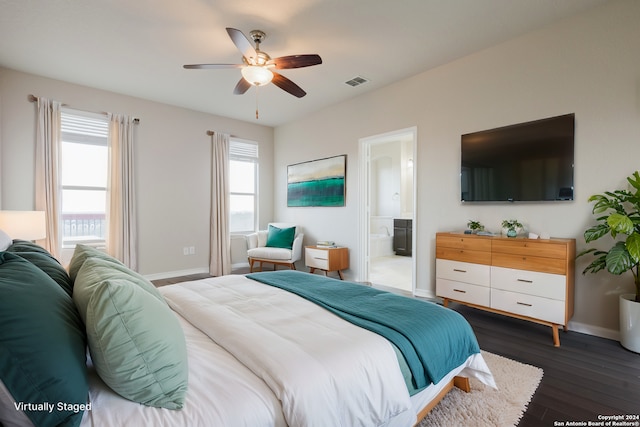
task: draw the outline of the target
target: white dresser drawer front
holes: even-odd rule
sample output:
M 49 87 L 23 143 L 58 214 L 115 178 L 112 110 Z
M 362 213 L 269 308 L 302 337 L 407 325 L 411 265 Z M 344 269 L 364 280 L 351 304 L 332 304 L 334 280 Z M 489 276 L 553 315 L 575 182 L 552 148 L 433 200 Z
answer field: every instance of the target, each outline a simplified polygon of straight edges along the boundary
M 495 289 L 491 289 L 491 308 L 508 312 L 563 325 L 565 321 L 565 303 L 562 301 Z
M 491 286 L 492 288 L 510 291 L 564 301 L 566 298 L 566 276 L 557 274 L 545 273 L 491 266 Z
M 307 267 L 316 268 L 324 270 L 328 270 L 329 267 L 328 252 L 329 251 L 307 248 L 305 252 L 305 263 Z
M 490 288 L 482 286 L 459 282 L 441 278 L 436 278 L 436 295 L 440 297 L 449 298 L 482 306 L 489 307 L 490 301 Z
M 455 281 L 479 285 L 488 287 L 490 283 L 490 266 L 481 264 L 466 263 L 464 262 L 441 259 L 436 259 L 436 277 Z

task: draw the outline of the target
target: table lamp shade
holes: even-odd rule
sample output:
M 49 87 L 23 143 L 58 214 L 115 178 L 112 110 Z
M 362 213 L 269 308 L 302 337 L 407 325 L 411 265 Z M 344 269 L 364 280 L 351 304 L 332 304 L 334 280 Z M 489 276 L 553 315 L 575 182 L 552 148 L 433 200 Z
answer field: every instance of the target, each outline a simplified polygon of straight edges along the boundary
M 0 211 L 0 229 L 4 231 L 10 238 L 34 241 L 46 238 L 46 220 L 44 211 L 6 211 Z

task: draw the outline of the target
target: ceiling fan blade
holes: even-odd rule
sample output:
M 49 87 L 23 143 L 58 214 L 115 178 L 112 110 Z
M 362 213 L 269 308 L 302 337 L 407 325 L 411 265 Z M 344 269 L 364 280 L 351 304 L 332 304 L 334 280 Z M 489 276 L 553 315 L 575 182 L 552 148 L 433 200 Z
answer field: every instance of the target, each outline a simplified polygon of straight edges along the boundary
M 241 95 L 245 93 L 251 86 L 251 85 L 248 81 L 243 78 L 241 78 L 238 82 L 234 89 L 233 93 L 237 95 Z
M 272 82 L 274 84 L 280 88 L 294 96 L 300 98 L 305 96 L 306 92 L 296 84 L 289 79 L 280 74 L 273 72 L 274 76 Z
M 245 65 L 243 64 L 187 64 L 183 66 L 186 69 L 222 69 L 237 68 L 241 68 Z
M 299 68 L 322 64 L 322 60 L 320 56 L 316 54 L 305 54 L 303 55 L 295 55 L 285 56 L 273 59 L 269 63 L 274 64 L 276 69 L 286 69 Z
M 235 45 L 242 54 L 247 60 L 251 64 L 255 64 L 258 57 L 257 53 L 255 49 L 245 35 L 241 31 L 234 28 L 227 27 L 226 29 L 229 36 Z

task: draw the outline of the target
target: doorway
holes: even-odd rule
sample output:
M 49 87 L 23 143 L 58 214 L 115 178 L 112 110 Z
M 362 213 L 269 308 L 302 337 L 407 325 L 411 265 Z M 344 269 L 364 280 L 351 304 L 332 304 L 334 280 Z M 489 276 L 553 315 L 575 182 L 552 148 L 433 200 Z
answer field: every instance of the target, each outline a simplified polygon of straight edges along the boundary
M 415 238 L 416 234 L 415 211 L 416 188 L 415 183 L 415 169 L 417 129 L 415 127 L 360 139 L 360 169 L 359 250 L 359 267 L 360 281 L 368 282 L 375 286 L 392 288 L 399 291 L 413 294 L 415 289 Z

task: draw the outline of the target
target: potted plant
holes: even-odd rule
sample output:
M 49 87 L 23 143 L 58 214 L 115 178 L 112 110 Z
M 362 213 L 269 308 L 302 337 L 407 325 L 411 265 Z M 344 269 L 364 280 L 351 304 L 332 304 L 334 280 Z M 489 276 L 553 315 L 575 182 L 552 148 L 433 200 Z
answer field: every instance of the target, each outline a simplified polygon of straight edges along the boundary
M 483 231 L 484 229 L 484 225 L 483 225 L 478 221 L 473 220 L 469 220 L 467 224 L 468 229 L 474 234 L 478 232 L 479 231 Z
M 585 242 L 589 243 L 609 234 L 613 239 L 613 244 L 607 251 L 593 248 L 586 249 L 580 252 L 577 257 L 591 254 L 596 258 L 584 269 L 583 274 L 590 273 L 595 273 L 605 269 L 616 276 L 630 271 L 634 277 L 635 289 L 635 294 L 621 294 L 619 298 L 620 304 L 620 342 L 626 348 L 635 352 L 640 352 L 640 279 L 638 275 L 640 262 L 640 173 L 636 171 L 626 179 L 631 186 L 631 190 L 617 190 L 600 194 L 592 195 L 588 200 L 595 203 L 592 211 L 594 215 L 602 215 L 597 217 L 597 224 L 587 229 L 584 233 Z
M 512 220 L 503 220 L 502 223 L 502 227 L 507 230 L 507 233 L 506 233 L 508 237 L 516 237 L 518 233 L 518 230 L 522 229 L 523 225 L 518 221 L 514 219 L 510 219 Z

